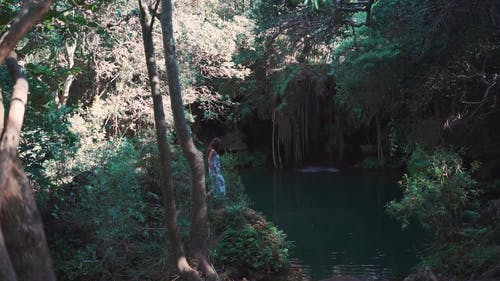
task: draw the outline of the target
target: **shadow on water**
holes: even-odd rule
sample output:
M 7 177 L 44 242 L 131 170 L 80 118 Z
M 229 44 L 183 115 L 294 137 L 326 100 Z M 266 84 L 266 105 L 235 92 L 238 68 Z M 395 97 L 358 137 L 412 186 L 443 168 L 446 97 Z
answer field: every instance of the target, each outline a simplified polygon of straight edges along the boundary
M 420 229 L 412 228 L 402 231 L 399 224 L 385 214 L 384 207 L 388 201 L 401 196 L 401 190 L 397 184 L 402 174 L 394 171 L 370 171 L 358 169 L 340 170 L 322 168 L 308 169 L 304 170 L 272 171 L 261 169 L 245 170 L 240 173 L 248 195 L 254 203 L 254 208 L 262 212 L 288 234 L 288 239 L 294 242 L 292 266 L 300 267 L 305 280 L 317 280 L 336 275 L 347 275 L 356 276 L 364 280 L 389 280 L 405 275 L 416 262 L 415 250 L 424 235 Z

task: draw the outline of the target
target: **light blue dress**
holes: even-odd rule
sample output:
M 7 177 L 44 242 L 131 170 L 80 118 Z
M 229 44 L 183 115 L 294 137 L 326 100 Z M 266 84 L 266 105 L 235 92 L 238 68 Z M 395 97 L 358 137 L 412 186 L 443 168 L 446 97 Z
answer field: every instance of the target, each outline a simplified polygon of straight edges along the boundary
M 216 193 L 216 195 L 220 195 L 225 196 L 226 190 L 225 185 L 225 181 L 221 171 L 220 156 L 216 153 L 213 159 L 213 165 L 215 172 L 212 172 L 209 168 L 209 173 L 212 180 L 212 189 L 214 189 Z

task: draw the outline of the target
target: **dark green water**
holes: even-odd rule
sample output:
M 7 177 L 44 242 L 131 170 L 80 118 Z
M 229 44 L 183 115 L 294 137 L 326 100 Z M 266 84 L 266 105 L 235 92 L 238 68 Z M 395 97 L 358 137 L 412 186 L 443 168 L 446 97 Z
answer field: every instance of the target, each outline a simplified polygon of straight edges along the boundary
M 241 171 L 241 176 L 247 192 L 254 204 L 254 209 L 259 210 L 282 229 L 295 244 L 293 252 L 294 263 L 303 268 L 305 280 L 317 280 L 337 275 L 355 275 L 365 280 L 388 280 L 397 279 L 407 273 L 416 262 L 416 249 L 422 240 L 422 232 L 415 228 L 402 231 L 399 224 L 385 214 L 384 207 L 387 202 L 400 196 L 401 191 L 397 184 L 402 174 L 392 171 L 369 171 L 358 169 L 344 170 L 336 172 L 328 171 L 317 172 L 296 170 L 279 172 L 262 169 Z

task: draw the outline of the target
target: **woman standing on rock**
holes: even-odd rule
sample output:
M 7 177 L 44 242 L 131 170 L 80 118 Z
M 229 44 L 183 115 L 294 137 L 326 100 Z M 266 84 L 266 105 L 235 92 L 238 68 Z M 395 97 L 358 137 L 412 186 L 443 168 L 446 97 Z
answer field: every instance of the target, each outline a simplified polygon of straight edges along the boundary
M 216 137 L 210 143 L 210 149 L 208 157 L 209 173 L 210 177 L 212 180 L 212 190 L 215 190 L 216 196 L 225 196 L 226 189 L 225 188 L 225 181 L 221 171 L 220 157 L 219 154 L 221 150 L 222 144 L 221 139 Z

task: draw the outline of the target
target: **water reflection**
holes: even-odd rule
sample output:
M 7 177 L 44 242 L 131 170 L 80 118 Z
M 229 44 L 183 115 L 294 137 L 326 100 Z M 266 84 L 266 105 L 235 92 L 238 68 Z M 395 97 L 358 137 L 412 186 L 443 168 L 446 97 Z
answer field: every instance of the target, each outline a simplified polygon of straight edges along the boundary
M 255 203 L 254 208 L 262 212 L 288 234 L 289 240 L 295 241 L 294 266 L 301 266 L 301 273 L 305 280 L 317 280 L 339 274 L 357 276 L 364 280 L 387 280 L 407 272 L 416 259 L 413 250 L 421 236 L 416 228 L 402 232 L 398 224 L 387 217 L 384 211 L 384 205 L 390 200 L 398 196 L 400 191 L 396 183 L 400 177 L 400 173 L 356 170 L 339 171 L 334 173 L 326 171 L 322 172 L 306 173 L 298 171 L 281 171 L 251 170 L 242 172 L 242 178 L 249 196 Z

